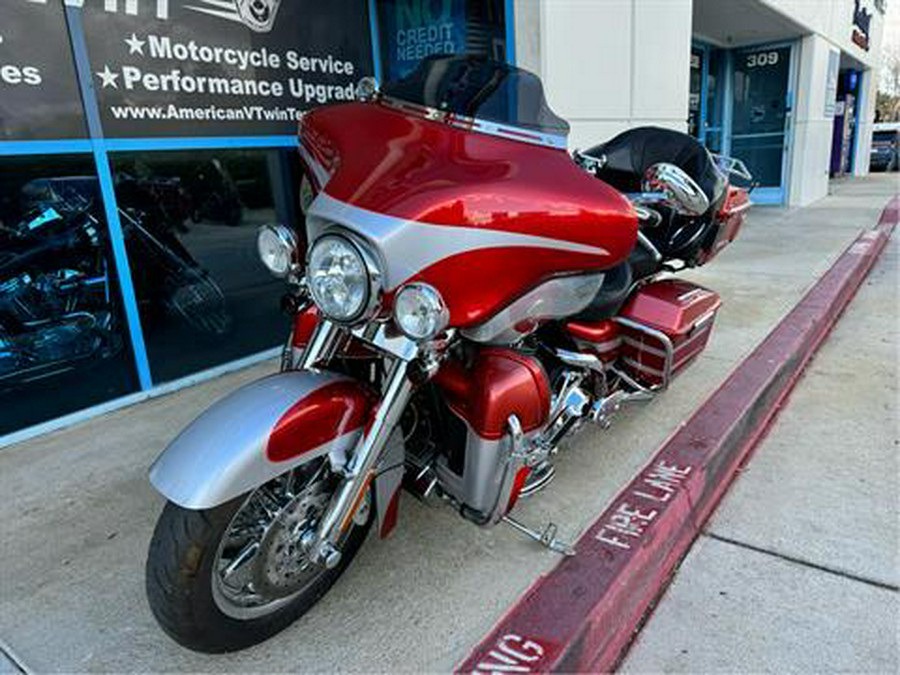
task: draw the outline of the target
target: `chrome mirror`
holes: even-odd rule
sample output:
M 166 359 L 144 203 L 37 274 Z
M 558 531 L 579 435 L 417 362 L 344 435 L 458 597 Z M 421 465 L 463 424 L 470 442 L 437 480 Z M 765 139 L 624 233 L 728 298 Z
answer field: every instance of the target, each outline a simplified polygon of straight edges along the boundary
M 366 76 L 359 80 L 355 88 L 355 96 L 358 101 L 370 101 L 376 98 L 379 92 L 378 83 L 374 77 Z
M 676 165 L 668 163 L 657 163 L 648 168 L 644 175 L 641 188 L 645 192 L 662 194 L 667 202 L 681 215 L 698 216 L 706 212 L 710 205 L 709 199 L 697 183 L 684 171 Z

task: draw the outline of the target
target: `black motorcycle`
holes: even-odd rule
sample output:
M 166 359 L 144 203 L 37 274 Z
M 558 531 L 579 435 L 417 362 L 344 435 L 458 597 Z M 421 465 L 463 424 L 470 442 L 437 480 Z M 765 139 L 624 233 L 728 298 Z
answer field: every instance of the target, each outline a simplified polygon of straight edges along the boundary
M 23 384 L 70 370 L 83 361 L 108 358 L 118 353 L 123 345 L 111 288 L 110 263 L 104 252 L 102 228 L 89 212 L 60 205 L 34 209 L 18 226 L 0 228 L 0 382 L 5 388 L 15 384 Z
M 93 213 L 99 202 L 95 196 L 96 178 L 74 178 L 33 180 L 22 188 L 26 216 L 14 226 L 0 226 L 0 388 L 8 389 L 116 356 L 123 347 L 122 322 L 107 231 Z M 125 204 L 118 210 L 143 320 L 161 311 L 178 317 L 199 332 L 217 336 L 226 333 L 231 322 L 219 284 L 192 258 L 172 230 L 175 225 L 149 211 Z

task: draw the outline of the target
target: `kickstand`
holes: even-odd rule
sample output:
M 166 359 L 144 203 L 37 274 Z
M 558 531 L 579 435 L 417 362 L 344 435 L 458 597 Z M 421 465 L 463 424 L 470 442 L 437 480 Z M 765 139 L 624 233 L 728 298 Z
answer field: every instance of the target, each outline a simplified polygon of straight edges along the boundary
M 571 556 L 575 555 L 575 549 L 569 544 L 556 538 L 558 527 L 552 522 L 548 524 L 542 533 L 527 526 L 509 516 L 503 516 L 502 521 L 526 536 L 545 547 L 557 553 L 567 556 Z

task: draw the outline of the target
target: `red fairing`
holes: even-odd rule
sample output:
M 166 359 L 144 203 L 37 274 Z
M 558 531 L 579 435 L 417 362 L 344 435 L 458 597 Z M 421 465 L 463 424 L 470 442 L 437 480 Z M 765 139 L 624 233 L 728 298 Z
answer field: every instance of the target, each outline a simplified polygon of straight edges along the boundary
M 451 409 L 466 421 L 475 433 L 483 439 L 496 440 L 508 433 L 507 422 L 510 415 L 517 415 L 524 432 L 531 432 L 546 424 L 550 408 L 550 387 L 546 373 L 536 359 L 509 349 L 487 348 L 479 351 L 471 368 L 456 360 L 447 360 L 433 380 L 442 390 Z
M 563 150 L 501 138 L 402 113 L 379 103 L 353 103 L 318 109 L 306 115 L 301 123 L 301 152 L 311 174 L 319 176 L 325 202 L 355 208 L 357 223 L 349 216 L 342 224 L 370 240 L 386 265 L 387 292 L 408 281 L 425 281 L 440 290 L 450 311 L 452 327 L 475 326 L 532 287 L 553 276 L 612 267 L 626 258 L 636 243 L 637 219 L 631 203 L 615 190 L 581 170 Z M 375 219 L 369 230 L 357 222 L 369 216 Z
M 362 385 L 348 381 L 339 381 L 321 387 L 295 403 L 277 422 L 266 446 L 266 455 L 269 460 L 275 462 L 285 461 L 311 451 L 343 435 L 364 427 L 377 401 L 376 395 Z

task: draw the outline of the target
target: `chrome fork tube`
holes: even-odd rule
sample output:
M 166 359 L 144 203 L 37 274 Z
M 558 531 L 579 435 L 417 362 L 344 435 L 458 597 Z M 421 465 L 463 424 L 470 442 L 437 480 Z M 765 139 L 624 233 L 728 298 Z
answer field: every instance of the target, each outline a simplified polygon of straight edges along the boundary
M 340 561 L 340 552 L 335 546 L 342 534 L 351 524 L 352 520 L 364 497 L 373 477 L 373 470 L 411 395 L 412 385 L 408 376 L 409 362 L 397 357 L 389 373 L 383 399 L 368 429 L 344 469 L 343 474 L 344 479 L 337 489 L 320 521 L 314 541 L 310 545 L 314 558 L 329 567 L 335 566 Z
M 328 360 L 334 355 L 342 336 L 342 328 L 335 323 L 323 317 L 318 324 L 307 346 L 299 360 L 297 368 L 301 370 L 308 370 L 313 369 L 320 363 Z

